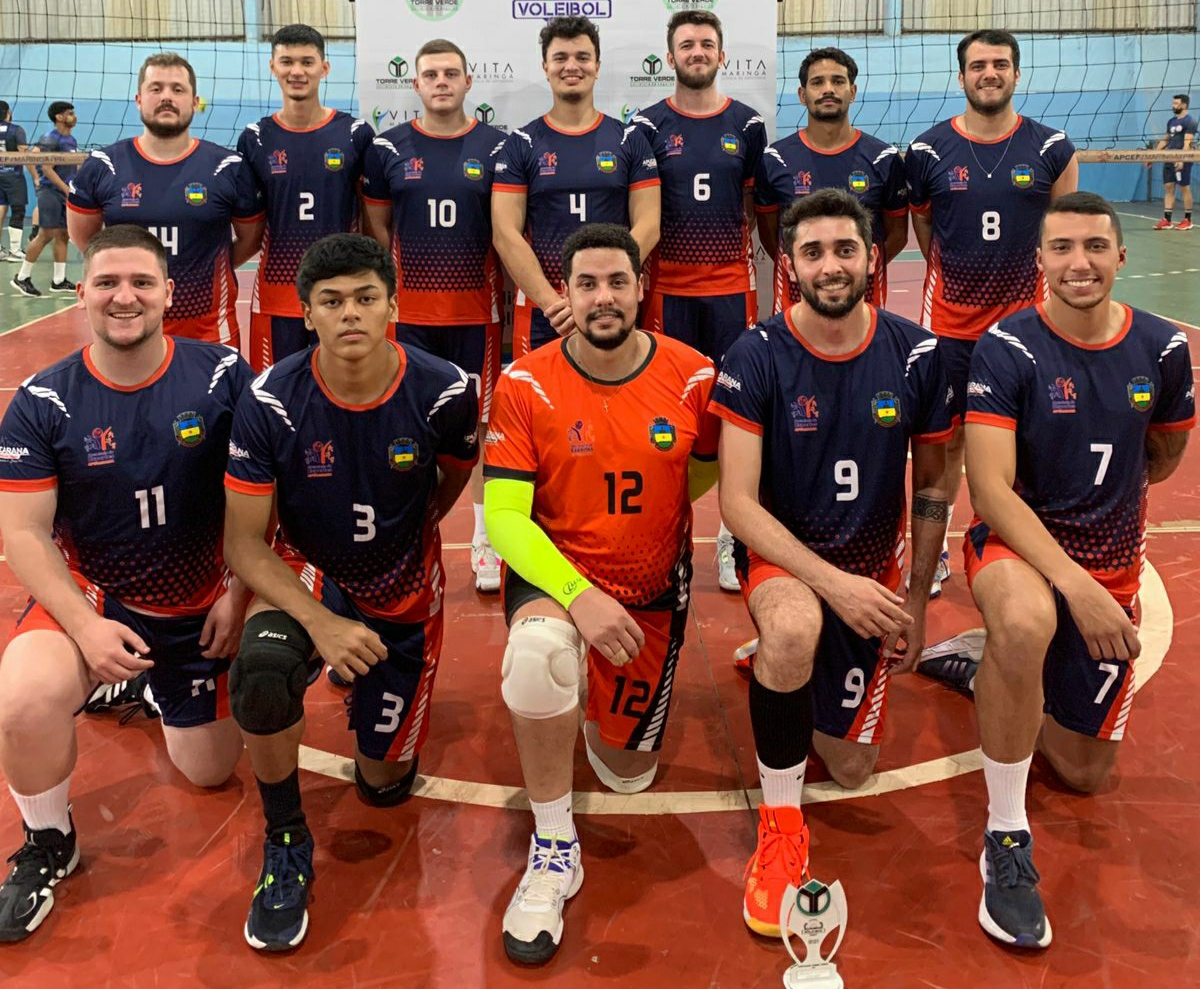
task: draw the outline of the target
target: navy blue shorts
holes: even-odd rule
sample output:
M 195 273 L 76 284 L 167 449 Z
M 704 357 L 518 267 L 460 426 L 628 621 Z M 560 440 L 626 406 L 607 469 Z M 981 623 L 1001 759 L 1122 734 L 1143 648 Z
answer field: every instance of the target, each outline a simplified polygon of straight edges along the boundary
M 960 422 L 964 422 L 967 406 L 967 386 L 969 378 L 971 358 L 976 341 L 944 336 L 938 336 L 938 347 L 948 385 L 953 389 L 950 412 Z
M 1182 169 L 1176 169 L 1174 162 L 1164 162 L 1162 175 L 1164 184 L 1174 184 L 1182 187 L 1186 187 L 1190 186 L 1190 178 L 1193 162 L 1182 162 Z
M 649 329 L 681 341 L 711 359 L 719 367 L 725 354 L 733 343 L 757 318 L 755 292 L 716 296 L 676 296 L 656 293 L 649 299 Z
M 397 322 L 396 327 L 396 338 L 401 344 L 415 346 L 432 355 L 451 362 L 466 372 L 476 386 L 481 420 L 486 422 L 493 393 L 500 373 L 501 353 L 501 325 L 496 323 L 449 326 L 435 326 Z
M 66 212 L 66 196 L 56 188 L 45 188 L 38 191 L 39 228 L 43 230 L 63 230 L 67 229 Z
M 23 169 L 15 173 L 0 173 L 0 205 L 19 206 L 26 206 L 28 202 L 28 187 Z

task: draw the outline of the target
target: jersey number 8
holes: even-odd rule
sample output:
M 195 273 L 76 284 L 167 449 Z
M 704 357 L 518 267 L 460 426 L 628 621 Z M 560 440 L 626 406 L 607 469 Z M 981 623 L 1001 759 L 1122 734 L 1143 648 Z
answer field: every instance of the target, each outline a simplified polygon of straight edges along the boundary
M 981 235 L 983 240 L 989 242 L 994 242 L 1000 240 L 1001 234 L 1001 217 L 999 212 L 992 210 L 981 213 Z

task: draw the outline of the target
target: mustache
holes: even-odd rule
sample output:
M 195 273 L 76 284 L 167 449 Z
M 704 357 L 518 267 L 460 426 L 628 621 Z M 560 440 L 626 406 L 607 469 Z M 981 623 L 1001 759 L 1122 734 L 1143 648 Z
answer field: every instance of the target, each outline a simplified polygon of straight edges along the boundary
M 620 310 L 615 308 L 608 307 L 593 310 L 588 313 L 586 318 L 589 323 L 602 318 L 609 317 L 620 319 L 624 318 L 624 313 Z

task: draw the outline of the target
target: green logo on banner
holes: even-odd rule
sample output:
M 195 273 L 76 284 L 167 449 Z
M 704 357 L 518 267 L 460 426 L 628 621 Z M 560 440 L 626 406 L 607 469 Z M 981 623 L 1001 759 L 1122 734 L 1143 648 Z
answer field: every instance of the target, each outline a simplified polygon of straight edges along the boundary
M 444 21 L 458 13 L 466 0 L 407 0 L 408 7 L 416 17 L 430 21 Z

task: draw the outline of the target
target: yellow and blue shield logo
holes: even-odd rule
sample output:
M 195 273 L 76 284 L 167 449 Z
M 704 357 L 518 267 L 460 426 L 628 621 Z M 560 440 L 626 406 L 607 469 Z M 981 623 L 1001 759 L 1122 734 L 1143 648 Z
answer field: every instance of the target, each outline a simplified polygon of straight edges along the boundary
M 673 449 L 677 441 L 677 431 L 675 426 L 665 417 L 660 416 L 653 419 L 649 427 L 649 433 L 652 446 L 664 452 Z
M 399 438 L 392 441 L 388 449 L 388 460 L 390 468 L 397 471 L 408 471 L 417 463 L 418 455 L 418 447 L 415 441 L 410 438 Z
M 1011 174 L 1012 182 L 1013 186 L 1019 189 L 1026 189 L 1034 186 L 1034 173 L 1031 166 L 1024 164 L 1018 164 L 1012 169 Z
M 342 150 L 338 148 L 327 149 L 324 155 L 324 164 L 327 170 L 334 171 L 340 171 L 345 163 L 345 156 Z
M 188 204 L 194 206 L 203 206 L 207 201 L 207 189 L 202 183 L 191 183 L 185 187 L 185 197 Z
M 885 391 L 881 391 L 874 396 L 871 401 L 871 408 L 873 419 L 878 425 L 889 428 L 898 424 L 901 420 L 900 400 L 895 394 Z
M 860 195 L 868 191 L 869 187 L 869 181 L 865 172 L 861 171 L 852 171 L 848 177 L 848 182 L 850 190 L 855 193 Z
M 173 432 L 178 443 L 185 447 L 194 447 L 199 445 L 205 437 L 205 429 L 202 417 L 196 411 L 186 411 L 177 416 L 173 423 Z
M 1148 411 L 1154 403 L 1154 386 L 1148 377 L 1136 376 L 1127 384 L 1127 395 L 1132 407 L 1141 412 Z

